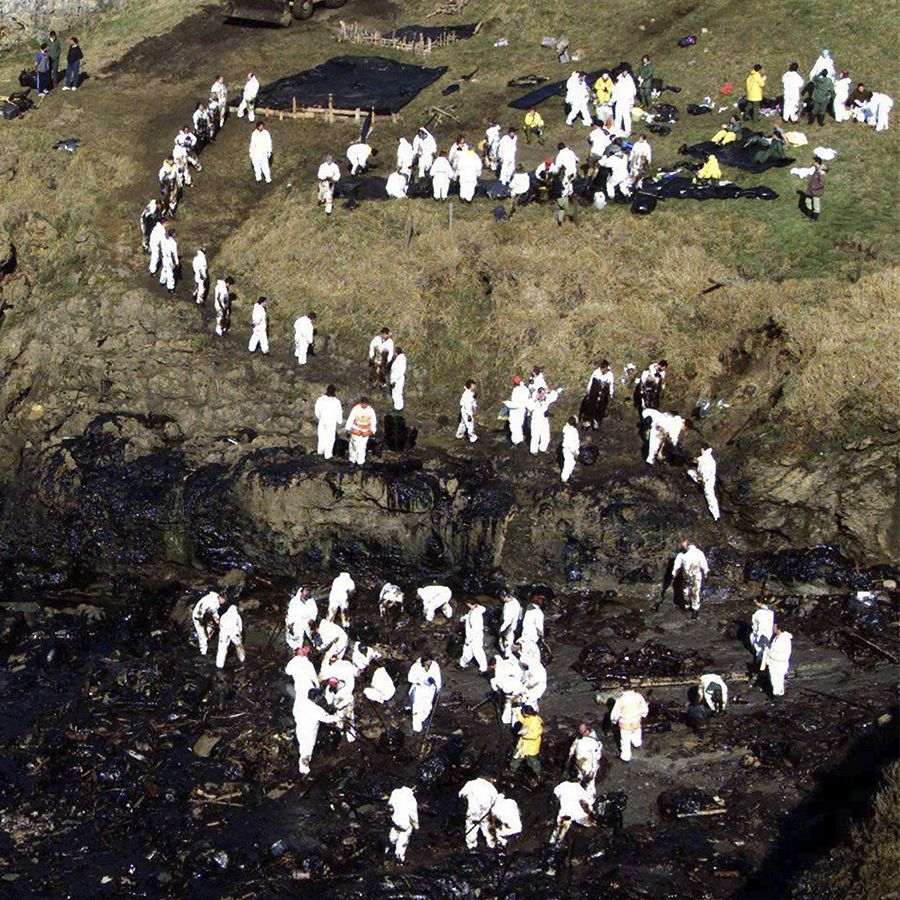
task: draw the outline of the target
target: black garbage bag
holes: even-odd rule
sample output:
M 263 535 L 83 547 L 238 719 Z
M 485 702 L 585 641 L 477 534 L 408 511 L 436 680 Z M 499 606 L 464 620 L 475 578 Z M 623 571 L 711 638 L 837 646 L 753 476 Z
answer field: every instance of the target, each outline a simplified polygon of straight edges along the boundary
M 261 88 L 258 97 L 259 106 L 274 109 L 290 110 L 294 101 L 299 106 L 327 106 L 330 98 L 335 108 L 372 110 L 379 114 L 397 113 L 427 87 L 437 80 L 447 71 L 447 67 L 431 68 L 397 62 L 386 58 L 361 56 L 343 56 L 333 58 L 315 68 L 284 77 Z M 233 106 L 238 104 L 238 99 L 231 101 Z
M 676 122 L 678 119 L 678 109 L 674 105 L 666 103 L 657 104 L 655 115 L 657 122 L 668 123 Z
M 733 166 L 750 172 L 759 173 L 773 167 L 782 167 L 793 163 L 794 159 L 789 157 L 779 160 L 773 160 L 763 163 L 755 162 L 755 156 L 761 148 L 759 144 L 753 144 L 746 146 L 753 138 L 762 136 L 760 132 L 755 132 L 744 127 L 739 137 L 733 143 L 722 146 L 715 144 L 711 141 L 706 141 L 679 149 L 680 154 L 690 156 L 704 162 L 710 153 L 715 155 L 720 165 Z
M 595 446 L 585 446 L 580 449 L 578 459 L 579 464 L 588 466 L 596 464 L 599 457 L 599 448 Z
M 689 104 L 687 107 L 687 111 L 689 115 L 697 116 L 712 113 L 712 107 L 699 104 Z
M 669 126 L 665 125 L 655 124 L 656 123 L 649 125 L 649 131 L 660 136 L 666 136 L 670 134 L 672 130 Z
M 37 89 L 37 77 L 35 72 L 30 70 L 22 70 L 18 79 L 20 86 L 24 88 L 30 88 Z
M 632 199 L 631 206 L 631 212 L 640 215 L 647 215 L 651 213 L 656 209 L 657 203 L 657 197 L 650 193 L 641 190 L 635 193 Z

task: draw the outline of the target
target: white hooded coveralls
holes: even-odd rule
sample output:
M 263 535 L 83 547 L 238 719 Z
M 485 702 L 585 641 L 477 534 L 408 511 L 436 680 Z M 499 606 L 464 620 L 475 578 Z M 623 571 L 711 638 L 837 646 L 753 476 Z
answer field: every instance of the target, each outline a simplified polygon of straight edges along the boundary
M 326 214 L 330 215 L 333 209 L 334 189 L 335 184 L 340 180 L 340 171 L 337 163 L 323 161 L 320 165 L 317 171 L 318 195 L 318 202 L 324 206 Z
M 620 153 L 613 153 L 603 157 L 598 164 L 609 170 L 606 185 L 606 193 L 610 200 L 615 198 L 617 187 L 624 196 L 630 196 L 629 175 L 629 163 L 627 158 Z
M 633 78 L 626 72 L 622 72 L 618 77 L 613 87 L 611 99 L 614 106 L 614 121 L 613 128 L 618 134 L 626 136 L 631 133 L 632 121 L 632 110 L 635 104 L 636 88 Z
M 414 155 L 417 160 L 418 179 L 423 179 L 428 173 L 431 167 L 437 152 L 437 144 L 433 136 L 427 130 L 423 129 L 424 134 L 418 133 L 414 138 L 412 145 Z
M 155 274 L 160 262 L 160 254 L 162 242 L 166 236 L 166 230 L 162 221 L 157 221 L 151 230 L 148 240 L 150 253 L 149 270 L 150 274 Z
M 293 707 L 293 714 L 295 722 L 295 730 L 299 754 L 299 772 L 304 775 L 309 773 L 311 759 L 316 743 L 320 723 L 335 724 L 337 719 L 312 700 L 298 695 Z
M 396 690 L 394 683 L 386 669 L 382 666 L 375 670 L 371 679 L 370 686 L 364 688 L 363 693 L 371 702 L 383 704 L 392 699 L 395 694 Z
M 393 845 L 395 857 L 399 862 L 404 862 L 407 848 L 413 832 L 419 828 L 417 801 L 411 788 L 404 786 L 393 790 L 388 800 L 388 804 L 391 812 L 391 828 L 389 834 L 389 841 Z
M 265 183 L 271 183 L 270 160 L 272 152 L 272 141 L 270 133 L 264 127 L 262 130 L 254 129 L 251 135 L 249 153 L 253 168 L 255 179 L 258 183 L 265 178 Z
M 436 696 L 442 685 L 442 679 L 439 665 L 434 659 L 426 670 L 421 657 L 412 666 L 408 674 L 408 681 L 411 686 L 410 692 L 412 711 L 412 731 L 421 732 L 424 724 L 431 714 Z
M 514 656 L 505 657 L 495 656 L 494 660 L 495 668 L 494 675 L 490 683 L 492 690 L 501 692 L 505 699 L 501 720 L 504 724 L 511 725 L 526 690 L 523 681 L 524 674 L 518 659 Z
M 255 107 L 260 85 L 258 80 L 255 75 L 251 75 L 246 82 L 243 89 L 241 102 L 238 108 L 237 117 L 241 119 L 246 111 L 248 115 L 248 119 L 251 123 L 255 121 Z
M 578 781 L 563 781 L 554 788 L 554 793 L 559 803 L 559 808 L 556 827 L 551 837 L 551 843 L 556 845 L 562 842 L 573 822 L 584 827 L 592 827 L 594 823 L 588 810 L 592 807 L 592 799 L 586 789 Z
M 325 690 L 325 701 L 334 709 L 335 724 L 343 730 L 348 744 L 356 741 L 355 720 L 355 702 L 353 693 L 355 686 L 355 677 L 351 663 L 346 660 L 341 660 L 329 667 L 324 677 L 320 674 L 321 680 L 330 679 L 337 679 L 337 685 L 327 684 Z
M 347 648 L 349 641 L 347 634 L 340 625 L 323 618 L 318 625 L 318 634 L 323 658 L 328 659 L 335 657 L 342 658 Z
M 539 452 L 546 452 L 550 442 L 550 422 L 548 416 L 549 407 L 559 398 L 559 391 L 553 390 L 542 394 L 538 393 L 533 396 L 528 405 L 531 415 L 530 453 L 535 455 Z
M 720 517 L 719 507 L 715 492 L 717 466 L 713 454 L 712 448 L 707 448 L 700 453 L 696 460 L 696 468 L 688 470 L 688 476 L 703 487 L 705 497 L 710 513 L 714 520 L 718 521 Z
M 351 410 L 347 418 L 345 429 L 349 436 L 349 450 L 348 454 L 350 463 L 361 466 L 365 464 L 367 446 L 369 438 L 377 433 L 377 418 L 374 408 L 369 405 L 364 407 L 360 404 L 356 404 Z
M 215 592 L 210 592 L 205 595 L 195 604 L 192 615 L 192 621 L 197 637 L 201 655 L 206 655 L 208 650 L 208 641 L 212 634 L 215 627 L 219 625 L 219 610 L 222 603 L 222 596 Z
M 195 297 L 197 304 L 202 304 L 206 292 L 208 275 L 206 254 L 201 250 L 198 250 L 193 259 L 192 263 L 195 285 Z
M 159 282 L 165 285 L 170 292 L 174 291 L 175 285 L 175 276 L 176 268 L 179 263 L 178 248 L 176 240 L 173 236 L 166 236 L 162 241 L 160 247 L 161 265 Z
M 451 604 L 452 592 L 449 587 L 438 585 L 421 587 L 416 592 L 423 605 L 424 614 L 426 622 L 432 622 L 437 611 L 441 610 L 448 620 L 452 615 L 452 608 Z
M 460 153 L 457 163 L 457 172 L 459 180 L 459 193 L 461 201 L 471 202 L 477 187 L 477 182 L 482 173 L 482 164 L 481 157 L 474 151 L 467 148 Z
M 459 797 L 468 803 L 465 824 L 465 839 L 468 849 L 475 849 L 478 845 L 479 833 L 483 836 L 488 847 L 494 847 L 496 842 L 491 826 L 490 817 L 491 810 L 499 795 L 495 787 L 488 780 L 481 778 L 476 778 L 467 782 L 459 792 Z
M 318 608 L 315 600 L 304 588 L 300 588 L 290 600 L 285 620 L 285 631 L 287 645 L 293 650 L 303 645 L 304 639 L 310 636 L 310 625 L 318 617 Z
M 402 610 L 404 599 L 404 595 L 402 589 L 397 585 L 390 583 L 385 583 L 382 588 L 379 594 L 379 612 L 382 619 L 388 610 L 394 606 Z
M 241 663 L 245 662 L 245 653 L 242 642 L 242 621 L 237 606 L 231 605 L 221 616 L 219 622 L 219 634 L 216 663 L 216 667 L 223 670 L 229 647 L 233 645 Z
M 497 846 L 502 848 L 506 846 L 510 838 L 514 837 L 522 832 L 521 816 L 517 802 L 512 798 L 500 793 L 491 807 L 490 819 Z
M 567 83 L 567 101 L 570 106 L 570 111 L 566 119 L 566 125 L 572 126 L 580 115 L 584 125 L 589 127 L 593 124 L 589 107 L 591 92 L 586 80 L 576 74 L 576 79 L 570 91 L 568 86 L 572 79 L 572 75 Z
M 504 600 L 502 610 L 502 617 L 499 635 L 499 646 L 502 653 L 508 655 L 514 642 L 516 630 L 522 614 L 521 602 L 514 596 L 509 594 Z
M 535 604 L 530 604 L 526 609 L 522 621 L 522 627 L 520 637 L 521 642 L 537 645 L 544 635 L 544 614 L 541 608 Z
M 326 460 L 332 458 L 337 429 L 343 424 L 342 406 L 338 398 L 323 394 L 317 400 L 313 411 L 317 421 L 317 454 L 322 455 Z
M 349 606 L 349 596 L 355 589 L 355 584 L 349 573 L 341 572 L 333 581 L 330 591 L 326 618 L 331 621 L 335 620 L 336 616 L 340 616 L 342 627 L 347 627 L 347 613 Z
M 310 690 L 318 686 L 319 680 L 314 665 L 307 655 L 294 655 L 285 667 L 285 674 L 292 678 L 296 698 L 307 699 Z
M 456 437 L 461 438 L 467 435 L 470 442 L 474 442 L 478 439 L 475 430 L 475 417 L 477 410 L 477 401 L 475 392 L 469 388 L 465 388 L 460 398 L 459 404 L 460 410 L 460 417 Z
M 580 448 L 580 437 L 577 428 L 568 423 L 563 427 L 562 434 L 562 446 L 563 464 L 561 474 L 561 479 L 564 483 L 568 481 L 574 471 Z
M 396 167 L 398 172 L 408 177 L 411 176 L 414 154 L 413 146 L 406 138 L 401 137 L 398 142 L 396 157 Z
M 395 411 L 402 411 L 404 407 L 404 398 L 403 394 L 405 385 L 407 366 L 407 358 L 405 353 L 399 353 L 393 360 L 390 366 L 389 378 L 391 389 L 391 395 L 393 407 Z
M 509 185 L 515 172 L 517 151 L 517 135 L 508 133 L 500 139 L 498 147 L 498 157 L 500 165 L 499 181 L 505 185 Z
M 686 423 L 683 418 L 674 414 L 664 413 L 654 409 L 644 409 L 641 416 L 649 422 L 648 452 L 646 462 L 651 465 L 662 459 L 663 449 L 667 444 L 677 447 Z
M 465 640 L 459 665 L 464 669 L 473 658 L 482 673 L 487 671 L 487 661 L 484 650 L 484 617 L 485 607 L 476 603 L 462 618 L 465 626 Z
M 346 152 L 347 159 L 351 166 L 350 176 L 354 176 L 362 172 L 366 169 L 372 149 L 367 143 L 358 142 L 349 146 Z
M 787 71 L 782 75 L 783 99 L 782 119 L 787 122 L 797 122 L 799 118 L 801 99 L 801 93 L 805 84 L 803 77 L 797 71 Z
M 453 169 L 447 157 L 439 156 L 433 162 L 430 169 L 430 175 L 432 179 L 432 187 L 433 199 L 442 201 L 447 199 L 451 180 L 453 177 Z
M 639 692 L 631 690 L 625 690 L 616 701 L 610 714 L 611 722 L 619 727 L 620 735 L 620 758 L 626 762 L 631 760 L 632 747 L 640 747 L 642 743 L 642 721 L 649 713 L 649 708 L 644 698 Z
M 673 564 L 673 576 L 683 571 L 685 598 L 690 604 L 691 609 L 696 611 L 700 609 L 700 600 L 703 577 L 708 574 L 708 564 L 704 553 L 694 545 L 690 544 L 687 549 L 678 553 Z
M 509 400 L 506 404 L 508 412 L 508 421 L 512 445 L 518 445 L 524 441 L 523 428 L 530 398 L 530 391 L 524 383 L 513 386 Z
M 711 710 L 715 711 L 716 707 L 714 701 L 714 692 L 711 686 L 716 685 L 720 688 L 722 695 L 722 704 L 723 708 L 727 706 L 728 698 L 728 689 L 725 683 L 721 677 L 715 674 L 703 674 L 700 679 L 700 686 L 704 701 Z
M 312 321 L 306 314 L 297 318 L 294 325 L 294 338 L 295 356 L 299 365 L 306 365 L 309 347 L 314 343 L 314 326 Z
M 269 350 L 267 331 L 267 312 L 264 304 L 257 302 L 253 305 L 252 316 L 252 331 L 248 347 L 249 352 L 254 353 L 258 347 L 263 354 L 267 354 Z
M 602 744 L 598 739 L 595 732 L 591 730 L 586 735 L 580 735 L 574 740 L 570 749 L 569 760 L 574 759 L 576 768 L 581 784 L 586 790 L 592 805 L 595 798 L 595 782 L 602 756 Z
M 774 624 L 774 611 L 767 606 L 757 608 L 751 619 L 751 630 L 750 641 L 756 655 L 756 661 L 761 664 L 764 652 L 768 647 L 772 639 Z
M 789 667 L 792 650 L 792 636 L 790 632 L 783 631 L 773 636 L 771 642 L 764 652 L 760 670 L 768 669 L 773 696 L 783 696 L 785 692 L 785 680 Z
M 224 279 L 218 279 L 215 286 L 214 293 L 214 306 L 216 314 L 216 334 L 222 336 L 225 332 L 225 327 L 229 312 L 230 306 L 230 296 L 228 286 Z

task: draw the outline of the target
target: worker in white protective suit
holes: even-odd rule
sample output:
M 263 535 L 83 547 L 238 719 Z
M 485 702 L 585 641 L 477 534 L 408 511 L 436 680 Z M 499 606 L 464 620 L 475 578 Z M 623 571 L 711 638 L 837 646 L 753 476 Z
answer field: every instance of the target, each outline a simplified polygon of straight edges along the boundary
M 704 495 L 710 512 L 714 520 L 718 521 L 720 517 L 719 505 L 715 492 L 717 466 L 711 446 L 705 445 L 695 462 L 695 467 L 687 470 L 687 476 L 703 487 Z
M 174 295 L 176 271 L 179 264 L 178 248 L 174 229 L 169 228 L 160 245 L 160 262 L 161 260 L 159 283 L 165 285 L 170 295 Z
M 408 197 L 409 181 L 409 176 L 399 172 L 393 172 L 388 176 L 385 187 L 386 195 L 391 199 L 404 199 Z
M 459 422 L 456 434 L 457 440 L 467 436 L 470 443 L 477 442 L 477 437 L 475 426 L 478 406 L 477 401 L 477 383 L 472 378 L 465 382 L 465 387 L 459 401 Z
M 484 143 L 485 155 L 485 159 L 489 169 L 496 170 L 498 164 L 499 152 L 499 147 L 501 139 L 501 125 L 492 117 L 485 131 L 485 139 Z
M 410 686 L 410 695 L 412 719 L 412 731 L 418 733 L 422 731 L 425 721 L 431 716 L 436 698 L 442 687 L 442 678 L 440 668 L 437 662 L 428 658 L 420 658 L 411 666 L 407 679 Z
M 628 164 L 629 174 L 632 180 L 636 180 L 647 173 L 652 161 L 652 147 L 644 134 L 640 134 L 638 138 L 634 143 L 628 157 Z
M 313 345 L 315 337 L 315 325 L 317 317 L 315 312 L 309 312 L 308 314 L 299 316 L 294 323 L 294 346 L 295 356 L 299 365 L 306 365 L 309 349 Z
M 315 748 L 319 727 L 322 723 L 335 724 L 337 720 L 336 716 L 329 713 L 311 698 L 298 696 L 293 705 L 293 714 L 295 722 L 295 730 L 299 754 L 299 772 L 303 775 L 309 774 L 311 758 Z
M 311 626 L 318 616 L 318 607 L 308 588 L 302 587 L 295 592 L 289 603 L 285 619 L 285 635 L 287 646 L 293 650 L 303 646 L 304 640 L 311 637 Z
M 590 110 L 591 91 L 584 73 L 575 73 L 576 77 L 570 93 L 568 84 L 572 81 L 572 76 L 567 83 L 567 102 L 570 106 L 570 111 L 566 119 L 566 125 L 572 126 L 578 117 L 582 118 L 582 123 L 589 128 L 593 123 Z
M 522 605 L 513 592 L 505 591 L 501 596 L 502 604 L 501 621 L 499 632 L 499 647 L 504 656 L 509 656 L 515 639 L 515 634 L 522 615 Z
M 369 383 L 387 387 L 389 378 L 389 371 L 396 352 L 394 342 L 389 328 L 383 327 L 380 332 L 371 339 L 368 349 L 369 377 Z
M 434 200 L 442 201 L 447 200 L 451 181 L 454 176 L 454 171 L 447 156 L 446 151 L 441 151 L 432 164 L 429 171 L 432 181 L 432 193 Z
M 629 180 L 629 165 L 628 158 L 620 151 L 607 154 L 599 161 L 599 165 L 608 169 L 606 188 L 607 197 L 611 200 L 615 199 L 617 190 L 625 197 L 630 196 L 631 192 Z
M 260 182 L 264 179 L 266 183 L 271 183 L 270 161 L 273 149 L 271 135 L 260 121 L 255 127 L 251 134 L 249 149 L 249 154 L 253 169 L 256 182 Z
M 579 723 L 578 734 L 571 746 L 567 762 L 570 766 L 574 762 L 580 784 L 586 789 L 592 807 L 596 796 L 596 779 L 599 769 L 602 756 L 602 745 L 595 732 L 586 722 Z
M 589 161 L 595 164 L 603 157 L 607 148 L 611 142 L 611 137 L 602 124 L 593 128 L 588 134 L 589 152 Z
M 423 127 L 419 129 L 413 140 L 412 145 L 414 157 L 417 163 L 417 173 L 419 179 L 424 179 L 430 170 L 437 152 L 437 144 L 435 139 L 431 133 Z
M 392 404 L 395 411 L 402 411 L 404 407 L 404 392 L 407 368 L 407 357 L 404 351 L 398 347 L 395 355 L 390 365 L 389 376 L 389 380 L 391 391 Z
M 876 132 L 882 132 L 888 129 L 890 116 L 894 103 L 893 99 L 887 94 L 880 92 L 873 92 L 872 97 L 865 106 L 865 121 L 870 125 L 875 127 Z
M 348 572 L 341 572 L 333 581 L 330 590 L 326 618 L 332 622 L 339 616 L 342 627 L 346 628 L 348 624 L 347 612 L 349 607 L 349 598 L 357 586 Z
M 551 434 L 549 416 L 549 408 L 559 398 L 559 390 L 547 391 L 542 387 L 537 390 L 528 403 L 528 409 L 530 413 L 530 452 L 533 456 L 540 452 L 546 452 L 549 446 Z
M 578 171 L 579 157 L 565 143 L 561 142 L 558 145 L 558 151 L 554 162 L 551 168 L 554 172 L 558 173 L 563 177 L 576 178 Z
M 217 280 L 214 290 L 214 306 L 216 317 L 216 334 L 223 337 L 230 325 L 231 303 L 231 288 L 234 283 L 234 278 L 229 276 Z
M 351 177 L 365 172 L 368 167 L 368 161 L 373 154 L 373 150 L 369 144 L 363 141 L 352 143 L 347 149 L 346 156 L 350 166 L 350 173 Z
M 405 862 L 406 851 L 413 832 L 419 828 L 418 811 L 417 803 L 414 792 L 411 788 L 405 786 L 394 789 L 391 793 L 388 802 L 391 814 L 391 828 L 389 834 L 389 840 L 394 849 L 394 855 L 399 862 Z
M 496 655 L 493 661 L 494 673 L 490 683 L 491 689 L 502 694 L 504 699 L 504 705 L 501 715 L 502 724 L 511 725 L 516 720 L 525 690 L 523 680 L 524 674 L 518 658 L 510 653 L 508 657 Z
M 363 693 L 368 699 L 374 703 L 384 704 L 393 698 L 396 692 L 396 688 L 392 679 L 385 668 L 381 666 L 374 671 L 371 680 L 370 685 L 363 689 Z
M 509 185 L 515 172 L 516 167 L 517 145 L 517 132 L 515 128 L 510 128 L 507 134 L 500 139 L 498 147 L 498 158 L 500 166 L 499 180 L 502 184 Z
M 472 601 L 466 601 L 467 612 L 461 619 L 465 628 L 465 640 L 459 664 L 461 668 L 466 668 L 469 663 L 474 660 L 482 673 L 486 672 L 488 667 L 484 649 L 484 621 L 485 607 Z
M 713 712 L 718 713 L 722 712 L 727 705 L 728 701 L 728 689 L 723 679 L 719 676 L 715 674 L 709 673 L 701 676 L 699 685 L 701 694 L 706 704 Z
M 210 88 L 210 99 L 215 101 L 217 105 L 218 117 L 218 127 L 221 129 L 224 125 L 227 112 L 227 104 L 228 92 L 224 76 L 219 75 Z
M 377 433 L 377 417 L 374 409 L 369 404 L 368 397 L 363 396 L 351 410 L 346 420 L 345 431 L 349 437 L 349 447 L 348 456 L 351 464 L 361 466 L 365 464 L 367 445 L 370 438 Z
M 381 658 L 382 654 L 374 648 L 359 641 L 355 641 L 352 646 L 350 660 L 354 668 L 357 677 L 361 675 L 372 662 Z
M 851 118 L 851 113 L 847 106 L 852 86 L 852 82 L 848 71 L 842 71 L 834 83 L 833 113 L 836 123 L 848 122 Z
M 658 362 L 650 364 L 641 374 L 638 380 L 640 392 L 641 409 L 659 409 L 665 387 L 665 382 L 668 365 L 667 360 L 662 359 Z
M 668 446 L 677 447 L 685 428 L 685 421 L 682 417 L 672 413 L 665 413 L 655 409 L 643 409 L 642 417 L 649 425 L 647 464 L 653 465 L 664 458 L 664 448 Z
M 241 102 L 238 108 L 237 116 L 242 119 L 246 111 L 249 122 L 253 123 L 255 120 L 255 107 L 260 85 L 259 81 L 253 72 L 248 74 L 243 90 Z
M 615 702 L 610 714 L 611 723 L 618 726 L 620 735 L 620 758 L 626 762 L 631 761 L 632 749 L 642 746 L 642 721 L 649 713 L 649 708 L 644 698 L 639 692 L 632 690 L 623 690 Z
M 809 80 L 811 81 L 824 70 L 829 78 L 833 81 L 835 77 L 835 65 L 832 56 L 831 51 L 827 49 L 823 49 L 809 73 Z
M 525 170 L 523 164 L 519 163 L 515 166 L 515 171 L 509 184 L 511 198 L 515 201 L 527 196 L 531 190 L 531 180 L 529 175 Z
M 416 593 L 423 605 L 424 617 L 427 622 L 433 622 L 436 611 L 441 610 L 448 620 L 452 617 L 452 608 L 451 604 L 452 592 L 450 588 L 442 585 L 432 585 L 419 588 Z
M 794 123 L 798 122 L 801 108 L 801 94 L 806 83 L 799 71 L 798 63 L 792 62 L 788 71 L 783 74 L 782 78 L 783 96 L 782 117 L 784 121 Z
M 402 589 L 397 585 L 390 583 L 385 583 L 381 589 L 379 595 L 379 613 L 381 618 L 385 617 L 388 611 L 394 609 L 401 611 L 403 610 L 404 596 Z
M 503 794 L 499 793 L 490 810 L 490 826 L 495 838 L 497 848 L 502 848 L 506 846 L 510 839 L 522 833 L 522 825 L 519 807 L 514 799 Z
M 561 442 L 563 462 L 561 473 L 561 479 L 563 483 L 567 482 L 574 471 L 580 448 L 580 438 L 577 418 L 571 417 L 562 429 L 562 438 Z
M 192 260 L 192 268 L 194 276 L 195 288 L 195 298 L 198 305 L 203 304 L 208 288 L 208 278 L 207 259 L 204 247 L 200 247 Z
M 635 105 L 636 87 L 634 80 L 629 72 L 624 71 L 619 74 L 614 85 L 611 98 L 614 108 L 614 118 L 613 129 L 618 135 L 627 136 L 631 134 L 632 120 L 632 111 Z
M 323 618 L 311 631 L 311 639 L 314 646 L 322 652 L 323 660 L 327 660 L 333 657 L 342 658 L 348 646 L 349 640 L 346 632 L 340 625 Z
M 414 158 L 413 146 L 406 138 L 401 136 L 399 139 L 396 154 L 396 170 L 408 179 L 411 177 Z
M 559 809 L 555 828 L 550 839 L 551 844 L 555 846 L 561 844 L 573 823 L 585 827 L 593 827 L 595 822 L 592 816 L 592 799 L 585 788 L 577 781 L 563 781 L 554 788 L 554 793 L 559 803 Z
M 792 635 L 776 624 L 773 627 L 773 636 L 769 646 L 764 650 L 760 668 L 761 672 L 768 669 L 771 687 L 773 696 L 783 696 L 785 692 L 785 679 L 789 668 L 792 649 Z
M 708 564 L 705 554 L 694 545 L 685 540 L 681 544 L 681 551 L 676 555 L 672 570 L 673 578 L 682 572 L 684 588 L 684 597 L 686 604 L 692 609 L 692 618 L 697 618 L 699 614 L 702 585 L 703 579 L 708 573 Z
M 459 195 L 461 200 L 465 202 L 471 202 L 474 196 L 478 180 L 482 173 L 482 160 L 478 153 L 467 147 L 460 152 L 456 169 L 459 182 Z
M 233 604 L 221 614 L 219 622 L 219 633 L 216 662 L 216 666 L 220 669 L 224 668 L 229 646 L 234 646 L 238 659 L 242 665 L 245 661 L 245 653 L 242 641 L 242 633 L 243 629 L 242 620 L 237 606 Z
M 468 849 L 477 849 L 479 841 L 479 834 L 483 836 L 487 846 L 492 848 L 497 844 L 491 825 L 490 816 L 491 810 L 499 795 L 496 789 L 492 783 L 483 778 L 476 778 L 467 782 L 459 792 L 458 796 L 466 802 L 467 806 L 465 825 L 465 839 Z
M 542 608 L 544 598 L 540 595 L 534 595 L 530 599 L 523 615 L 520 636 L 520 642 L 537 645 L 544 638 L 544 614 Z
M 765 651 L 771 642 L 774 628 L 774 612 L 769 605 L 762 601 L 756 601 L 757 608 L 751 618 L 750 642 L 755 654 L 757 664 L 761 663 Z
M 263 354 L 267 356 L 269 349 L 267 331 L 267 297 L 261 296 L 253 306 L 251 321 L 252 325 L 252 330 L 248 348 L 249 352 L 254 353 L 258 347 Z
M 148 239 L 148 248 L 150 252 L 149 269 L 150 274 L 155 276 L 160 263 L 160 258 L 162 243 L 166 236 L 167 232 L 166 224 L 164 220 L 160 219 L 152 226 Z
M 524 424 L 530 398 L 530 392 L 520 376 L 516 375 L 512 379 L 512 388 L 510 396 L 506 403 L 511 442 L 514 446 L 524 442 Z
M 325 701 L 333 709 L 336 725 L 343 730 L 348 743 L 356 742 L 355 715 L 355 702 L 353 692 L 355 685 L 355 678 L 342 672 L 343 677 L 337 674 L 334 668 L 330 668 L 325 688 Z M 346 659 L 338 662 L 352 671 L 352 666 Z
M 314 664 L 309 658 L 310 646 L 300 646 L 294 651 L 294 655 L 286 665 L 285 672 L 292 680 L 296 698 L 308 698 L 309 692 L 319 686 L 319 679 Z
M 206 655 L 208 651 L 208 642 L 215 628 L 219 626 L 221 609 L 226 603 L 225 597 L 215 592 L 209 592 L 199 599 L 194 608 L 192 614 L 192 621 L 197 638 L 201 655 Z
M 332 215 L 335 186 L 340 179 L 340 169 L 330 154 L 325 156 L 317 171 L 317 204 L 324 206 L 327 215 Z
M 523 690 L 522 705 L 531 706 L 537 713 L 539 710 L 539 702 L 547 687 L 547 675 L 546 670 L 539 658 L 533 656 L 524 660 L 520 659 L 523 674 L 522 679 Z
M 330 383 L 326 388 L 325 394 L 319 396 L 314 407 L 314 414 L 317 421 L 317 453 L 327 460 L 332 458 L 334 445 L 337 431 L 343 425 L 343 414 L 341 402 L 336 396 L 336 387 Z

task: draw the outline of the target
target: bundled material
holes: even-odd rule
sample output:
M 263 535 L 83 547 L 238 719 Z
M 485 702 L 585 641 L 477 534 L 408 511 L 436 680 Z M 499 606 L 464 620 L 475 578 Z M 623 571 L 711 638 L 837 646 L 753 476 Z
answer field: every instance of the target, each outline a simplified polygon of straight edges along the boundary
M 763 172 L 773 167 L 782 167 L 790 165 L 794 162 L 794 158 L 787 157 L 760 163 L 755 162 L 755 156 L 762 147 L 758 144 L 748 145 L 753 139 L 763 137 L 761 133 L 743 127 L 741 133 L 734 143 L 720 145 L 707 141 L 679 149 L 681 154 L 705 161 L 710 154 L 714 155 L 720 164 L 739 168 L 743 170 L 755 173 Z

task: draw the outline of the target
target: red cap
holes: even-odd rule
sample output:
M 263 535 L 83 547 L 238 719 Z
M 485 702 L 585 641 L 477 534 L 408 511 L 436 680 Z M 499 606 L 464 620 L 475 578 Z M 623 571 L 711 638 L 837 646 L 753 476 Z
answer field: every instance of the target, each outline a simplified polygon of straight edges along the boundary
M 519 375 L 513 376 L 512 381 L 513 385 L 518 385 L 522 384 L 522 378 Z
M 338 684 L 338 679 L 334 677 L 332 677 L 328 679 L 328 684 L 333 685 L 333 686 Z
M 545 161 L 545 165 L 550 166 L 554 163 L 553 162 L 551 158 L 547 158 Z

